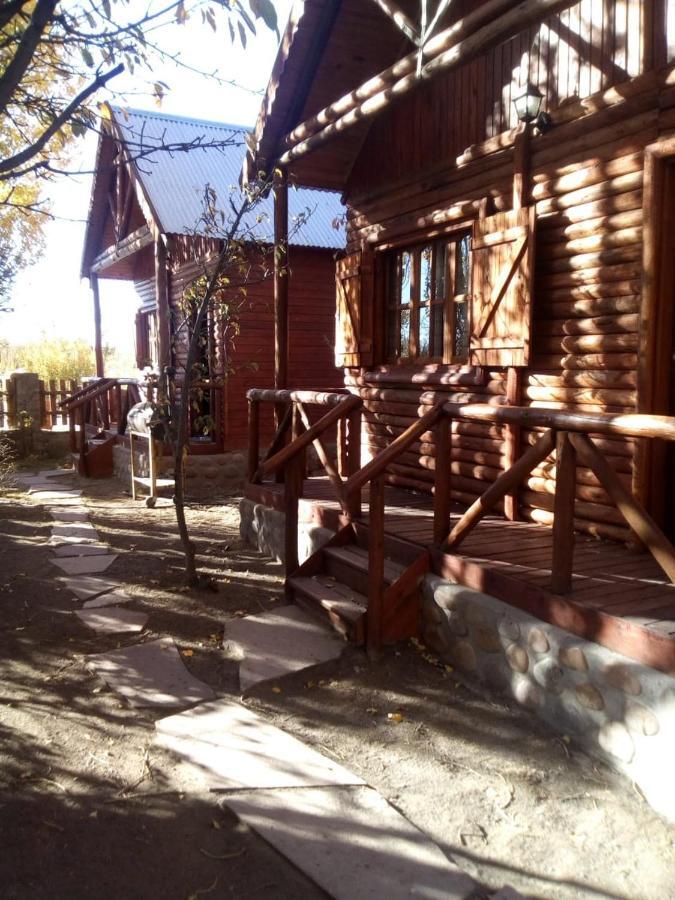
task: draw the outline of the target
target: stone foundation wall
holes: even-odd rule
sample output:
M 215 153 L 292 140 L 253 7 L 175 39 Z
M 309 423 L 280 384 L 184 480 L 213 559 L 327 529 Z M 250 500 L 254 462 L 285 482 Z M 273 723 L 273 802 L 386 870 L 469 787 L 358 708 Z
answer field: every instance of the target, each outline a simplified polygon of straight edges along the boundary
M 245 498 L 240 501 L 240 532 L 242 539 L 262 552 L 282 562 L 284 561 L 284 546 L 285 514 Z M 332 537 L 334 532 L 310 523 L 298 523 L 298 562 L 303 562 Z
M 17 429 L 1 430 L 0 435 L 10 442 L 18 459 L 24 459 L 31 456 L 55 459 L 68 456 L 70 449 L 69 431 L 25 428 L 27 429 Z
M 423 584 L 423 640 L 438 656 L 468 678 L 474 679 L 526 706 L 559 731 L 634 780 L 653 807 L 675 821 L 675 779 L 672 768 L 675 757 L 675 679 L 589 641 L 575 637 L 490 596 L 428 575 Z
M 186 472 L 186 483 L 187 491 L 190 496 L 198 496 L 227 495 L 240 492 L 245 482 L 246 472 L 246 460 L 243 453 L 234 451 L 218 454 L 204 454 L 188 456 Z M 114 474 L 128 486 L 130 482 L 130 449 L 117 444 L 113 449 L 113 458 Z M 139 475 L 147 477 L 149 471 L 147 451 L 136 451 L 136 468 Z M 164 457 L 160 463 L 160 471 L 173 471 L 173 461 L 171 457 Z

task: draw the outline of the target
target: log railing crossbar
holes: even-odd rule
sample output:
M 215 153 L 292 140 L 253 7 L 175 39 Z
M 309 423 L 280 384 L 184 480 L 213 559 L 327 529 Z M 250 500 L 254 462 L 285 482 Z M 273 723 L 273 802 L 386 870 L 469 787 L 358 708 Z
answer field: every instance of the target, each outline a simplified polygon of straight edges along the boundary
M 434 488 L 434 545 L 444 552 L 455 553 L 470 531 L 555 451 L 556 483 L 554 502 L 551 590 L 559 595 L 572 591 L 575 523 L 574 512 L 577 463 L 591 470 L 625 519 L 637 542 L 649 550 L 671 582 L 675 583 L 675 548 L 605 459 L 592 436 L 618 435 L 625 437 L 675 441 L 675 417 L 629 414 L 579 414 L 560 410 L 480 404 L 437 403 L 363 467 L 332 463 L 321 436 L 328 428 L 359 412 L 362 401 L 354 395 L 321 395 L 310 392 L 250 391 L 249 470 L 257 481 L 283 469 L 285 474 L 286 546 L 286 570 L 289 575 L 297 566 L 297 529 L 298 505 L 304 474 L 303 450 L 313 443 L 348 521 L 360 516 L 362 489 L 369 485 L 369 578 L 367 624 L 368 650 L 377 652 L 381 640 L 384 609 L 385 519 L 385 486 L 388 467 L 425 433 L 434 430 L 437 449 Z M 452 524 L 450 514 L 451 492 L 451 425 L 454 420 L 543 429 L 543 433 Z M 288 411 L 266 460 L 259 464 L 259 408 L 262 401 L 288 404 Z M 313 425 L 304 407 L 311 403 L 333 407 Z M 284 446 L 283 441 L 295 414 L 294 440 Z M 349 476 L 345 482 L 339 475 L 346 469 Z

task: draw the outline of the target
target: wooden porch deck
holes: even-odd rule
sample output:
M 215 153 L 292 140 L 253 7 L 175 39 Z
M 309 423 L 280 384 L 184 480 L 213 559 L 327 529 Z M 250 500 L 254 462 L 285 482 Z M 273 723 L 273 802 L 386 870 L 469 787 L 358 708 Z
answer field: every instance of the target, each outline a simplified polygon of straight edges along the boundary
M 552 533 L 549 527 L 525 522 L 511 522 L 495 516 L 486 516 L 462 544 L 459 553 L 451 554 L 432 551 L 432 567 L 437 574 L 482 591 L 579 636 L 595 642 L 655 668 L 675 675 L 675 589 L 649 553 L 637 552 L 617 543 L 576 534 L 572 593 L 562 596 L 550 592 Z M 430 548 L 433 537 L 433 505 L 432 496 L 387 486 L 385 497 L 386 506 L 385 533 L 415 545 Z M 300 521 L 316 523 L 332 529 L 339 527 L 341 511 L 327 477 L 305 479 L 299 510 Z M 250 499 L 283 511 L 283 484 L 268 483 L 247 485 L 245 495 Z M 362 521 L 367 524 L 367 492 L 365 488 Z

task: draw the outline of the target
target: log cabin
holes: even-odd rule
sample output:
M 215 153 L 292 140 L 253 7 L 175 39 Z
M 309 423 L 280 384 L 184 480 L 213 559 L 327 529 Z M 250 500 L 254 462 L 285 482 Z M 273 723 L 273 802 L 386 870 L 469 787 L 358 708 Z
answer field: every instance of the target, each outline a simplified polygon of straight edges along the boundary
M 93 291 L 97 380 L 71 402 L 89 410 L 76 456 L 84 472 L 108 475 L 114 456 L 125 470 L 129 455 L 124 435 L 124 401 L 139 398 L 134 379 L 105 379 L 98 279 L 132 280 L 140 302 L 134 329 L 137 369 L 159 372 L 167 365 L 177 368 L 179 380 L 186 357 L 186 331 L 181 310 L 184 294 L 218 254 L 221 243 L 212 218 L 205 215 L 207 187 L 218 208 L 228 211 L 230 198 L 236 202 L 247 131 L 242 127 L 151 112 L 109 107 L 99 139 L 82 262 L 82 276 L 88 278 Z M 230 316 L 226 323 L 211 310 L 204 346 L 203 370 L 206 385 L 199 408 L 192 411 L 188 474 L 193 484 L 200 474 L 208 487 L 212 475 L 232 489 L 243 479 L 247 432 L 246 389 L 260 378 L 275 379 L 278 387 L 338 387 L 342 377 L 334 362 L 334 253 L 345 246 L 341 204 L 335 192 L 300 188 L 290 191 L 288 217 L 298 225 L 289 235 L 288 267 L 293 269 L 295 287 L 286 342 L 291 345 L 284 373 L 275 372 L 274 282 L 265 276 L 273 243 L 272 200 L 264 198 L 241 228 L 250 249 L 251 272 L 245 298 L 230 300 Z M 110 438 L 85 444 L 85 431 L 92 437 L 102 429 Z M 272 429 L 272 416 L 263 428 L 263 439 Z
M 275 551 L 285 559 L 288 594 L 377 655 L 382 643 L 420 637 L 446 664 L 504 690 L 628 772 L 654 803 L 675 816 L 675 791 L 664 761 L 673 753 L 675 677 L 675 417 L 672 218 L 675 213 L 675 51 L 672 0 L 432 0 L 304 0 L 294 6 L 259 116 L 244 174 L 278 166 L 277 199 L 289 180 L 340 192 L 346 206 L 347 249 L 336 265 L 336 363 L 343 369 L 345 394 L 250 390 L 249 480 L 242 505 L 242 531 L 254 539 L 266 514 L 285 514 L 285 539 Z M 256 417 L 271 403 L 286 404 L 296 425 L 288 444 L 260 457 Z M 303 452 L 338 423 L 338 460 L 327 459 L 324 478 L 304 478 Z

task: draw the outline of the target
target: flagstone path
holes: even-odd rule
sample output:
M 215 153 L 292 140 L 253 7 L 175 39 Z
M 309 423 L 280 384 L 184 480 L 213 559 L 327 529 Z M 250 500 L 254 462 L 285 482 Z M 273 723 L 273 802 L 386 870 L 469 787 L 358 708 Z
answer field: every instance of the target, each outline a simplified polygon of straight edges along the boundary
M 352 900 L 364 897 L 462 899 L 487 897 L 474 880 L 449 861 L 439 847 L 391 806 L 361 778 L 260 717 L 240 703 L 216 697 L 210 687 L 189 674 L 171 637 L 163 637 L 88 656 L 86 665 L 101 676 L 113 691 L 124 697 L 132 707 L 174 707 L 182 711 L 156 722 L 156 744 L 171 751 L 194 784 L 226 793 L 221 802 L 332 896 Z M 49 542 L 53 563 L 67 574 L 56 578 L 84 605 L 74 612 L 79 620 L 98 634 L 142 634 L 149 617 L 120 606 L 131 599 L 114 578 L 98 577 L 117 560 L 92 527 L 80 491 L 50 484 L 50 479 L 67 475 L 66 470 L 50 470 L 23 478 L 32 500 L 48 508 L 55 522 Z M 228 623 L 225 648 L 241 659 L 240 680 L 242 688 L 338 657 L 344 646 L 341 640 L 293 606 Z

